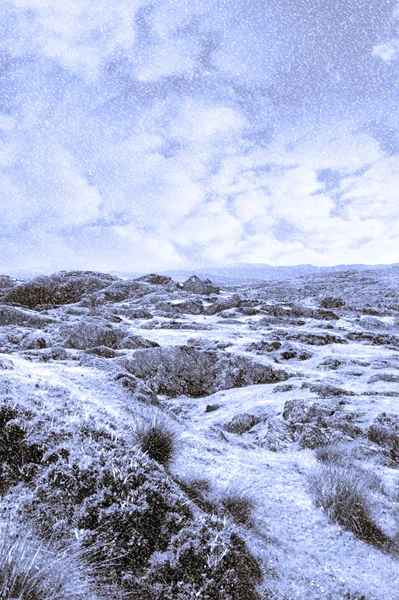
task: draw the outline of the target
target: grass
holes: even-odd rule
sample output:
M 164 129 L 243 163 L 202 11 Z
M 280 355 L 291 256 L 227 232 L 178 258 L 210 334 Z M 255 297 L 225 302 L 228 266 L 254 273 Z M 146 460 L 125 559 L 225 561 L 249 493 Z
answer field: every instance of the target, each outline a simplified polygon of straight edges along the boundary
M 176 437 L 176 433 L 172 427 L 165 418 L 156 417 L 150 422 L 143 422 L 137 425 L 134 430 L 134 435 L 137 440 L 142 451 L 148 455 L 149 457 L 165 467 L 168 467 L 175 457 L 177 448 Z
M 237 523 L 242 525 L 251 526 L 253 522 L 253 511 L 255 507 L 255 501 L 248 495 L 244 489 L 240 489 L 238 485 L 229 488 L 224 492 L 221 499 L 221 503 L 223 507 L 233 519 Z
M 11 600 L 94 600 L 98 598 L 91 588 L 91 579 L 88 567 L 84 566 L 82 559 L 77 550 L 70 547 L 58 551 L 37 538 L 34 532 L 26 525 L 22 525 L 12 516 L 6 516 L 0 527 L 0 598 Z
M 372 486 L 372 482 L 365 471 L 358 469 L 341 467 L 333 464 L 320 468 L 310 476 L 310 490 L 314 498 L 316 505 L 324 509 L 332 520 L 339 524 L 360 539 L 375 546 L 384 546 L 389 540 L 380 528 L 373 518 L 370 497 Z

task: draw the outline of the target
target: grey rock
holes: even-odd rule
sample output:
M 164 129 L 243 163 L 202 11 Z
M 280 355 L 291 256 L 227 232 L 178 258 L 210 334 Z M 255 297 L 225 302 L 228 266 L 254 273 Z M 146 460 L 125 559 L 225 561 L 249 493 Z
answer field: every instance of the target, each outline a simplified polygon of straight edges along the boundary
M 36 328 L 41 328 L 53 322 L 53 319 L 40 315 L 35 312 L 5 305 L 0 305 L 0 326 L 15 325 Z
M 394 447 L 398 447 L 399 443 L 399 415 L 392 413 L 382 413 L 377 416 L 369 427 L 368 434 L 368 439 L 373 442 L 382 446 Z
M 280 419 L 274 416 L 261 421 L 257 424 L 247 433 L 245 437 L 261 447 L 273 452 L 287 452 L 294 440 L 294 431 L 292 427 Z
M 230 421 L 224 424 L 223 427 L 228 432 L 241 435 L 247 432 L 259 422 L 259 417 L 246 413 L 239 413 L 233 417 Z
M 5 302 L 18 304 L 32 308 L 42 305 L 62 305 L 77 302 L 87 295 L 108 286 L 108 285 L 118 278 L 102 273 L 79 271 L 63 271 L 47 277 L 37 277 L 31 281 L 20 284 L 13 288 L 4 298 Z
M 205 295 L 216 294 L 220 291 L 218 287 L 213 285 L 209 279 L 201 280 L 197 275 L 193 275 L 182 284 L 181 287 L 183 290 L 191 293 Z
M 122 339 L 126 337 L 126 331 L 114 327 L 109 323 L 99 317 L 86 317 L 73 327 L 66 341 L 66 346 L 71 348 L 84 349 L 100 346 L 107 346 L 111 348 L 118 348 Z
M 283 370 L 277 371 L 268 366 L 256 363 L 247 358 L 213 351 L 204 351 L 191 347 L 183 346 L 181 347 L 168 347 L 137 350 L 131 358 L 122 359 L 122 363 L 126 370 L 147 382 L 156 393 L 165 394 L 174 397 L 181 395 L 196 397 L 209 395 L 219 390 L 261 383 L 272 383 L 286 379 L 290 376 Z

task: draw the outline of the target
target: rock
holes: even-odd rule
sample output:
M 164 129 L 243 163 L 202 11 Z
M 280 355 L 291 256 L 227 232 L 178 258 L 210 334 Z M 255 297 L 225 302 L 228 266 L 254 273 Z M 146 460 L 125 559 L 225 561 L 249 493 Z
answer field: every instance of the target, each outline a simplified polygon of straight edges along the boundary
M 213 412 L 221 408 L 221 405 L 217 404 L 207 404 L 205 410 L 206 413 Z
M 184 346 L 180 347 L 166 347 L 137 350 L 132 357 L 122 359 L 123 366 L 132 374 L 146 381 L 156 393 L 165 394 L 174 397 L 181 395 L 196 397 L 209 395 L 220 390 L 260 383 L 274 383 L 288 378 L 289 374 L 282 370 L 274 370 L 269 366 L 256 363 L 245 357 L 235 356 L 214 351 L 205 351 L 191 347 Z
M 51 353 L 50 355 L 53 360 L 68 360 L 70 357 L 70 355 L 64 348 L 56 346 L 51 349 Z
M 281 393 L 288 392 L 294 389 L 294 385 L 292 384 L 280 384 L 276 386 L 275 386 L 273 390 L 273 393 Z
M 181 288 L 185 291 L 196 294 L 207 295 L 213 294 L 217 294 L 221 291 L 218 287 L 214 286 L 212 282 L 208 279 L 202 281 L 197 275 L 193 275 L 182 284 Z
M 147 348 L 154 347 L 158 347 L 159 345 L 158 343 L 146 339 L 138 335 L 133 334 L 129 334 L 129 335 L 123 338 L 119 343 L 118 347 L 122 349 L 126 348 L 127 349 Z
M 315 309 L 312 313 L 312 318 L 316 319 L 325 320 L 339 320 L 339 316 L 338 316 L 334 313 L 331 311 L 319 309 Z
M 174 283 L 172 278 L 168 276 L 152 273 L 150 274 L 144 275 L 138 278 L 137 277 L 137 281 L 141 281 L 153 284 L 154 285 L 163 285 L 172 284 Z
M 329 296 L 324 297 L 320 302 L 320 307 L 325 308 L 323 309 L 338 308 L 345 306 L 345 302 L 340 298 L 336 298 Z
M 14 369 L 14 364 L 11 360 L 1 357 L 0 358 L 0 370 L 10 370 Z
M 280 350 L 276 354 L 278 358 L 282 360 L 286 360 L 295 359 L 303 361 L 312 358 L 313 354 L 305 347 L 300 346 L 289 342 L 284 342 Z
M 38 313 L 5 305 L 0 305 L 0 326 L 15 325 L 36 328 L 41 328 L 53 322 L 53 319 L 37 314 Z
M 283 418 L 289 423 L 294 425 L 308 423 L 315 423 L 325 425 L 325 418 L 332 416 L 335 412 L 337 407 L 337 403 L 322 403 L 316 400 L 309 399 L 305 400 L 292 399 L 285 402 L 283 413 Z
M 322 383 L 310 384 L 306 382 L 300 387 L 304 388 L 308 388 L 311 392 L 315 393 L 321 397 L 325 398 L 337 396 L 353 396 L 356 394 L 352 391 L 347 390 L 326 383 Z
M 79 271 L 74 271 L 68 272 L 62 271 L 53 275 L 38 277 L 28 282 L 20 284 L 13 288 L 4 298 L 7 303 L 18 304 L 31 308 L 46 304 L 56 305 L 60 305 L 78 302 L 86 295 L 108 286 L 118 278 L 102 273 Z
M 95 306 L 111 302 L 121 302 L 130 298 L 138 299 L 152 292 L 156 289 L 143 283 L 135 280 L 130 280 L 122 281 L 118 280 L 99 292 L 93 295 L 90 302 Z
M 386 446 L 390 448 L 398 447 L 399 443 L 399 415 L 392 413 L 382 413 L 377 416 L 369 427 L 368 434 L 368 439 L 373 442 L 382 446 Z
M 341 337 L 334 334 L 326 333 L 318 333 L 308 332 L 304 331 L 304 332 L 289 333 L 285 338 L 308 344 L 318 346 L 326 345 L 335 343 L 342 344 L 348 344 L 347 340 Z
M 126 331 L 121 330 L 114 327 L 109 323 L 99 317 L 86 317 L 73 327 L 66 341 L 66 346 L 72 348 L 87 350 L 86 349 L 98 346 L 107 346 L 114 349 L 119 347 L 119 343 L 126 337 Z
M 335 370 L 339 368 L 342 364 L 345 364 L 340 360 L 332 357 L 328 357 L 323 360 L 323 361 L 319 363 L 318 367 L 319 369 L 328 370 Z
M 245 347 L 246 351 L 253 352 L 260 355 L 270 353 L 281 348 L 282 342 L 275 340 L 269 340 L 265 339 L 258 342 L 254 342 L 248 343 Z
M 386 324 L 378 318 L 370 316 L 361 316 L 359 320 L 359 324 L 363 327 L 367 329 L 368 328 L 374 328 L 378 329 L 381 328 L 386 328 Z
M 138 307 L 140 308 L 135 308 L 127 310 L 125 313 L 126 317 L 133 319 L 152 319 L 153 317 L 152 313 L 146 309 L 142 308 Z
M 394 335 L 386 334 L 382 333 L 366 332 L 352 332 L 347 335 L 349 340 L 354 341 L 362 341 L 371 343 L 373 345 L 384 345 L 390 348 L 396 349 L 399 348 L 399 337 Z
M 204 306 L 200 300 L 188 300 L 174 305 L 175 307 L 180 313 L 198 315 L 204 313 Z
M 261 447 L 273 452 L 287 452 L 294 440 L 293 429 L 286 423 L 276 417 L 270 417 L 265 420 L 263 420 L 257 424 L 247 433 L 245 437 Z
M 205 315 L 214 315 L 219 313 L 223 311 L 238 307 L 241 302 L 241 298 L 236 293 L 228 298 L 219 299 L 215 302 L 206 308 L 204 312 Z
M 333 429 L 325 428 L 310 424 L 306 424 L 303 428 L 299 440 L 299 446 L 302 448 L 314 449 L 321 446 L 334 443 L 351 441 L 351 438 L 350 438 L 339 431 Z
M 133 395 L 135 400 L 148 404 L 156 406 L 160 406 L 160 403 L 155 393 L 144 382 L 128 373 L 120 373 L 114 377 L 114 380 L 118 382 L 121 386 L 130 391 Z
M 386 382 L 399 383 L 399 375 L 391 373 L 382 373 L 374 375 L 366 382 L 370 384 L 377 382 L 382 381 Z
M 42 349 L 46 348 L 51 345 L 48 337 L 41 332 L 37 331 L 30 333 L 23 338 L 21 345 L 23 349 L 29 350 L 38 349 Z
M 92 354 L 100 357 L 110 359 L 114 358 L 119 355 L 118 354 L 115 350 L 106 346 L 98 346 L 90 348 L 89 347 L 86 351 L 88 354 Z
M 259 422 L 259 417 L 246 413 L 240 413 L 235 415 L 232 420 L 224 424 L 223 428 L 228 432 L 241 435 L 248 431 L 255 425 Z

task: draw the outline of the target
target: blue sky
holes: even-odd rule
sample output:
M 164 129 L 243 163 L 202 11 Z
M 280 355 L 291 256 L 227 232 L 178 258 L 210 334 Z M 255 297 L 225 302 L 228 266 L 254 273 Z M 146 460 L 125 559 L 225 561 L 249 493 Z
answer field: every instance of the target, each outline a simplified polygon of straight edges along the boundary
M 240 262 L 279 264 L 399 263 L 399 7 L 393 0 L 178 0 L 63 0 L 1 0 L 0 11 L 0 269 L 56 270 L 66 268 L 113 270 L 149 270 Z

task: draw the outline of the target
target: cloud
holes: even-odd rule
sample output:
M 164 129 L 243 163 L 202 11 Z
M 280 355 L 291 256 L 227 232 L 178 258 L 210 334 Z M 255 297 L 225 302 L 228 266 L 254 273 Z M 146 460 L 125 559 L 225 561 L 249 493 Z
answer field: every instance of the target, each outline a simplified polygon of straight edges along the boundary
M 283 263 L 312 262 L 325 264 L 371 256 L 378 261 L 386 250 L 393 257 L 397 232 L 394 190 L 398 185 L 395 123 L 388 88 L 388 67 L 373 58 L 370 48 L 377 47 L 392 7 L 338 1 L 336 12 L 314 0 L 273 0 L 266 5 L 245 0 L 227 5 L 221 0 L 172 1 L 122 0 L 67 0 L 59 4 L 49 0 L 4 0 L 0 6 L 0 231 L 1 268 L 82 268 L 138 270 L 188 265 L 190 261 L 211 263 L 243 261 Z

